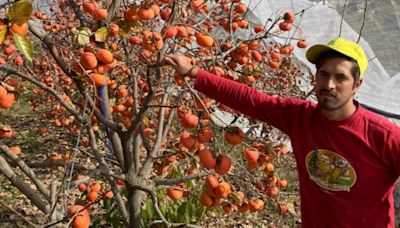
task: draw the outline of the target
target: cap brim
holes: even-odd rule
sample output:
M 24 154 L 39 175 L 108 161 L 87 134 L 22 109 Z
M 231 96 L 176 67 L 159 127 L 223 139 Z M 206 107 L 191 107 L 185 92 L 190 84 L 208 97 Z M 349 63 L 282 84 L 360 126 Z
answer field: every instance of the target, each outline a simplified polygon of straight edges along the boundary
M 309 48 L 306 53 L 306 58 L 312 63 L 316 64 L 316 62 L 319 56 L 323 53 L 327 51 L 332 50 L 337 51 L 326 45 L 318 44 L 319 45 L 315 45 Z

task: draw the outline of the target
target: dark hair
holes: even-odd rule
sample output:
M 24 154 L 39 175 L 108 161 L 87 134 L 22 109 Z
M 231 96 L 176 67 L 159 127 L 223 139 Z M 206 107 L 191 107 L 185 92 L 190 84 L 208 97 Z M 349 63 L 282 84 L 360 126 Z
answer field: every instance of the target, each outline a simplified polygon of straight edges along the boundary
M 336 51 L 330 50 L 323 53 L 317 58 L 316 63 L 317 72 L 322 64 L 324 63 L 326 59 L 334 57 L 338 57 L 343 58 L 347 60 L 352 62 L 352 64 L 351 73 L 353 77 L 355 82 L 357 82 L 360 78 L 360 69 L 358 64 L 356 60 L 352 58 L 338 52 Z

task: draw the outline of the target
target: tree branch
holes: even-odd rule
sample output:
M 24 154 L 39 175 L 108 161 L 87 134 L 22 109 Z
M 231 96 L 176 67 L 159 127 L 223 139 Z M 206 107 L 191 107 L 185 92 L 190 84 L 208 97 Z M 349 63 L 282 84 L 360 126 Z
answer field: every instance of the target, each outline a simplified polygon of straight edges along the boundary
M 32 227 L 36 228 L 40 227 L 39 226 L 33 223 L 26 218 L 22 215 L 16 211 L 11 207 L 10 207 L 6 204 L 4 203 L 2 199 L 0 199 L 0 205 L 1 205 L 7 209 L 12 212 L 27 223 Z
M 36 206 L 40 209 L 43 213 L 48 214 L 50 210 L 49 204 L 48 204 L 42 199 L 41 199 L 40 195 L 35 192 L 35 190 L 30 187 L 30 186 L 17 176 L 2 155 L 0 155 L 0 173 L 4 174 L 8 180 L 10 180 L 12 185 L 14 186 L 20 191 Z
M 157 213 L 160 218 L 167 227 L 171 227 L 170 223 L 168 222 L 162 213 L 158 205 L 158 201 L 156 193 L 152 190 L 152 189 L 141 186 L 135 186 L 135 188 L 145 192 L 149 194 L 151 197 L 153 201 L 153 206 Z
M 45 197 L 48 202 L 50 202 L 50 193 L 45 184 L 38 179 L 34 171 L 21 159 L 16 155 L 12 153 L 8 146 L 6 145 L 2 142 L 0 142 L 0 148 L 2 153 L 11 159 L 13 163 L 14 163 L 28 176 L 38 189 L 41 194 Z

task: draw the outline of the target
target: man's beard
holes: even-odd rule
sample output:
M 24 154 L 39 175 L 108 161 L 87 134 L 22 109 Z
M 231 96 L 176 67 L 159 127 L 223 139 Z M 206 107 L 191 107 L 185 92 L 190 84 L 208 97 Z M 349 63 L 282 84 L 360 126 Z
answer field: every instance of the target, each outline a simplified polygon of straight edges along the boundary
M 321 109 L 328 111 L 333 111 L 342 108 L 348 101 L 351 97 L 345 100 L 341 100 L 338 98 L 337 93 L 323 89 L 321 89 L 318 95 L 318 104 Z

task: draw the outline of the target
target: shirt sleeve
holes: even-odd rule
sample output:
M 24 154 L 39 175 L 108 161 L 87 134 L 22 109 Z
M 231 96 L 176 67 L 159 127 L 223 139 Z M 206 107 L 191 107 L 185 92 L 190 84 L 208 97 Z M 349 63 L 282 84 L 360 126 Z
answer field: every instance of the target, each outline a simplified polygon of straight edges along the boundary
M 268 95 L 244 84 L 231 80 L 217 76 L 203 70 L 199 70 L 195 82 L 195 89 L 225 105 L 230 107 L 248 116 L 271 124 L 282 131 L 288 134 L 290 127 L 290 122 L 295 120 L 293 118 L 293 111 L 298 112 L 301 104 L 308 104 L 304 100 L 292 98 L 282 98 Z

